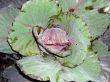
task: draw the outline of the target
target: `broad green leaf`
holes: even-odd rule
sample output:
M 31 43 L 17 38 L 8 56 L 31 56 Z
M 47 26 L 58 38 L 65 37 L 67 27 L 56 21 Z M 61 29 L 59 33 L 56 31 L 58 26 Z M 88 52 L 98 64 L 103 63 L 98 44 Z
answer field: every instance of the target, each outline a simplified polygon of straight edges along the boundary
M 12 27 L 12 23 L 13 23 L 15 18 L 18 14 L 19 10 L 15 8 L 11 7 L 4 7 L 6 8 L 2 8 L 0 11 L 0 52 L 6 53 L 10 53 L 8 54 L 13 53 L 14 53 L 8 43 L 7 40 L 8 33 L 11 27 Z
M 91 36 L 93 39 L 103 34 L 105 31 L 110 22 L 109 23 L 110 19 L 110 14 L 106 13 L 103 12 L 103 9 L 109 5 L 109 0 L 83 0 L 83 3 L 82 1 L 81 6 L 80 4 L 76 13 L 77 17 L 78 15 L 83 21 L 84 19 L 84 21 L 88 27 L 89 30 L 91 34 Z M 101 13 L 102 12 L 104 13 Z
M 13 49 L 21 54 L 25 56 L 30 55 L 36 54 L 39 53 L 37 46 L 32 34 L 32 28 L 36 26 L 38 26 L 46 28 L 48 24 L 49 20 L 50 17 L 57 14 L 57 6 L 54 4 L 55 3 L 49 0 L 31 0 L 29 1 L 25 4 L 24 5 L 20 13 L 19 12 L 19 16 L 16 19 L 12 28 L 12 31 L 10 33 L 9 38 L 8 40 Z
M 60 72 L 58 71 L 62 69 L 61 65 L 56 61 L 55 62 L 53 57 L 44 58 L 40 55 L 34 55 L 36 56 L 26 57 L 18 61 L 17 63 L 20 68 L 25 74 L 30 76 L 30 77 L 35 79 L 44 81 L 51 80 L 51 82 L 56 82 L 57 76 L 58 78 L 57 73 Z
M 91 37 L 94 38 L 95 38 L 103 34 L 107 28 L 110 22 L 110 14 L 103 14 L 99 13 L 95 10 L 92 11 L 84 13 L 86 14 L 81 15 L 81 17 L 85 22 L 89 28 L 88 28 L 91 34 Z
M 93 48 L 94 52 L 99 56 L 102 56 L 100 57 L 110 55 L 110 51 L 108 51 L 108 46 L 100 40 L 97 40 L 93 42 L 93 46 L 94 44 Z
M 88 54 L 91 56 L 89 56 L 85 59 L 84 63 L 83 63 L 75 68 L 71 69 L 72 68 L 64 68 L 64 70 L 62 70 L 61 75 L 59 77 L 59 81 L 57 82 L 64 82 L 65 80 L 68 81 L 85 82 L 90 81 L 96 82 L 97 79 L 100 73 L 100 68 L 98 60 L 97 62 L 97 57 L 94 55 L 92 55 Z
M 26 57 L 18 61 L 17 64 L 20 68 L 22 71 L 23 72 L 30 77 L 38 80 L 45 81 L 50 80 L 50 82 L 62 82 L 69 81 L 84 82 L 91 80 L 92 81 L 96 81 L 100 72 L 100 69 L 99 64 L 97 60 L 97 57 L 94 55 L 92 55 L 88 54 L 91 55 L 87 57 L 83 64 L 80 65 L 74 68 L 70 68 L 62 66 L 61 64 L 52 57 L 43 58 L 41 55 L 38 55 L 30 57 Z

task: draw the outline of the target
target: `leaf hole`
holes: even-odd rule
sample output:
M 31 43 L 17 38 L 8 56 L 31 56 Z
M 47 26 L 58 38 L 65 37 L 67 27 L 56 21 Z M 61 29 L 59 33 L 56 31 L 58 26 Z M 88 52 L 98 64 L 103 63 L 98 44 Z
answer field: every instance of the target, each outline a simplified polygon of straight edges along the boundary
M 12 32 L 16 31 L 14 29 L 10 29 L 11 33 Z
M 97 1 L 96 0 L 92 0 L 93 3 Z
M 106 13 L 105 10 L 106 7 L 103 7 L 98 9 L 98 13 L 105 14 Z
M 69 11 L 70 12 L 72 13 L 76 10 L 74 8 L 70 8 Z
M 99 52 L 96 51 L 93 53 L 97 54 Z
M 86 5 L 85 10 L 93 10 L 94 9 L 93 6 L 87 6 Z

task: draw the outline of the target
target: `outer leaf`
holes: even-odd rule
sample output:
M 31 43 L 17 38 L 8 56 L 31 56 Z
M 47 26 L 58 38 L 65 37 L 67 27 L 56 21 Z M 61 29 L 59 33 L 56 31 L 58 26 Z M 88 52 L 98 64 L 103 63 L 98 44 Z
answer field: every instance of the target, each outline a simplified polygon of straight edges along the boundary
M 24 58 L 18 61 L 18 65 L 20 68 L 24 73 L 32 78 L 39 80 L 44 80 L 42 81 L 50 80 L 52 82 L 59 82 L 72 81 L 81 82 L 85 82 L 89 80 L 96 81 L 97 75 L 98 77 L 100 70 L 99 72 L 99 67 L 96 57 L 94 55 L 87 57 L 87 58 L 83 64 L 75 68 L 69 68 L 61 66 L 61 64 L 56 61 L 52 58 L 51 57 L 45 58 L 41 57 L 43 56 L 38 55 L 37 56 L 27 57 Z
M 97 61 L 96 56 L 92 55 L 90 56 L 88 56 L 84 62 L 84 63 L 73 69 L 69 68 L 64 68 L 64 70 L 62 70 L 61 75 L 59 77 L 59 81 L 57 82 L 63 82 L 68 81 L 66 82 L 70 81 L 83 82 L 91 81 L 96 82 L 97 79 L 99 75 L 100 71 L 100 66 L 99 66 Z M 96 72 L 98 73 L 95 73 Z
M 60 72 L 58 71 L 62 69 L 61 65 L 56 61 L 55 62 L 53 57 L 44 58 L 40 55 L 35 55 L 37 56 L 27 57 L 26 57 L 18 61 L 18 65 L 23 72 L 27 75 L 28 75 L 32 78 L 39 80 L 45 81 L 50 80 L 52 82 L 56 82 L 58 75 L 57 77 L 57 73 Z
M 49 17 L 53 16 L 51 15 L 56 15 L 57 11 L 57 8 L 55 4 L 49 0 L 32 0 L 28 2 L 27 2 L 23 7 L 19 15 L 16 19 L 16 21 L 13 26 L 12 29 L 12 31 L 10 33 L 9 38 L 8 40 L 14 50 L 19 52 L 21 54 L 27 56 L 25 55 L 30 55 L 37 54 L 38 52 L 38 51 L 35 40 L 34 39 L 32 33 L 32 29 L 34 26 L 47 27 L 49 19 Z
M 110 22 L 109 23 L 110 19 L 110 14 L 101 14 L 99 13 L 95 10 L 88 12 L 84 14 L 81 16 L 82 18 L 85 22 L 89 28 L 89 30 L 91 34 L 92 38 L 97 38 L 95 37 L 99 36 L 104 33 L 107 28 L 107 26 L 108 26 Z
M 100 13 L 104 11 L 102 10 L 103 8 L 108 6 L 109 4 L 109 0 L 83 0 L 83 1 L 79 6 L 77 11 L 76 14 L 77 15 L 83 19 L 88 27 L 89 30 L 91 34 L 92 39 L 93 38 L 97 38 L 95 37 L 99 36 L 104 33 L 106 29 L 110 22 L 109 23 L 110 19 L 110 14 L 104 13 Z
M 16 9 L 12 7 L 4 7 L 6 8 L 2 8 L 0 11 L 0 52 L 9 53 L 14 53 L 10 47 L 7 41 L 7 39 L 8 33 L 11 27 L 13 22 L 14 22 L 15 17 L 17 16 L 19 11 Z
M 103 56 L 110 55 L 110 51 L 108 51 L 108 46 L 101 41 L 99 40 L 97 40 L 93 42 L 93 46 L 94 44 L 93 48 L 94 52 L 100 56 Z

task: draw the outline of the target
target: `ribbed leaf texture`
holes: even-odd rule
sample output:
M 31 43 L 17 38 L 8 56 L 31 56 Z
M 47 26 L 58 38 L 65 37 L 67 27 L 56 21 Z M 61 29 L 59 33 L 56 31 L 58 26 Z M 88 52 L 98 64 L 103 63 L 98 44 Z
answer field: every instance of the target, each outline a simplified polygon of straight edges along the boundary
M 18 15 L 19 11 L 18 9 L 11 7 L 4 7 L 6 8 L 2 8 L 0 11 L 0 52 L 9 53 L 9 54 L 14 53 L 9 45 L 7 41 L 8 33 L 12 26 L 12 22 L 13 23 L 16 16 Z

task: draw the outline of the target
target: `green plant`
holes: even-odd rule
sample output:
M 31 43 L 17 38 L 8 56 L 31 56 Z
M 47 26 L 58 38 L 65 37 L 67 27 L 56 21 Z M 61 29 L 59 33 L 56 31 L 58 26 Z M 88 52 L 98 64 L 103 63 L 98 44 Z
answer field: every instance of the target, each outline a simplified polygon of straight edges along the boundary
M 98 39 L 97 38 L 103 34 L 107 28 L 110 22 L 110 14 L 104 11 L 100 12 L 100 9 L 104 8 L 108 6 L 108 0 L 82 0 L 77 3 L 75 0 L 59 0 L 58 4 L 53 0 L 31 0 L 26 3 L 23 6 L 18 16 L 17 16 L 9 33 L 8 40 L 9 43 L 13 50 L 23 55 L 23 58 L 17 61 L 17 64 L 24 73 L 32 78 L 39 80 L 43 80 L 44 81 L 49 80 L 52 82 L 69 82 L 67 81 L 85 82 L 90 80 L 93 81 L 98 81 L 98 78 L 100 74 L 100 67 L 98 59 L 98 56 L 106 55 L 110 54 L 108 50 L 106 45 Z M 51 37 L 52 39 L 53 40 L 49 41 L 48 37 Z M 52 41 L 54 41 L 53 43 L 49 43 Z M 63 36 L 61 37 L 56 37 L 58 36 Z M 41 39 L 44 37 L 46 39 Z

